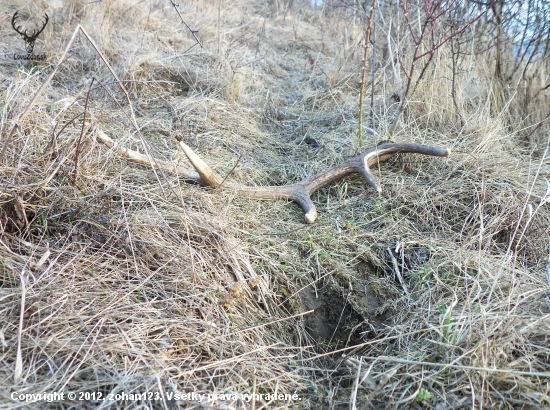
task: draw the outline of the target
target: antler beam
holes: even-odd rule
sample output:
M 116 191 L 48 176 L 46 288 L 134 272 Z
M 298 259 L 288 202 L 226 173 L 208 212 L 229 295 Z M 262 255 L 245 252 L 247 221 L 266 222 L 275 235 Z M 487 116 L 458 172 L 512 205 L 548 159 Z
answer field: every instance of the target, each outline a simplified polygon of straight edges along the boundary
M 200 176 L 194 171 L 172 163 L 166 162 L 156 158 L 142 154 L 121 146 L 101 130 L 97 129 L 96 136 L 100 141 L 117 152 L 117 154 L 133 162 L 150 167 L 156 170 L 164 170 L 175 174 L 193 183 L 202 183 Z
M 250 198 L 269 199 L 291 199 L 300 205 L 305 213 L 305 219 L 307 223 L 313 223 L 317 217 L 317 210 L 310 197 L 316 191 L 353 173 L 360 173 L 370 185 L 378 192 L 383 191 L 370 169 L 372 165 L 383 162 L 398 153 L 414 153 L 433 156 L 448 157 L 451 151 L 447 149 L 411 143 L 383 143 L 365 152 L 342 163 L 295 184 L 282 186 L 250 187 L 226 182 L 226 185 L 236 189 L 240 195 Z M 203 185 L 218 188 L 223 182 L 222 178 L 217 174 L 186 144 L 180 141 L 179 145 L 197 172 L 200 176 L 200 180 Z
M 413 153 L 433 156 L 448 157 L 452 151 L 447 149 L 412 143 L 382 143 L 375 147 L 340 164 L 297 183 L 283 186 L 251 187 L 225 181 L 202 160 L 191 148 L 182 141 L 177 142 L 179 146 L 185 154 L 195 169 L 197 173 L 179 166 L 156 159 L 119 146 L 101 130 L 97 130 L 97 138 L 118 152 L 118 154 L 132 161 L 158 169 L 163 169 L 177 174 L 202 185 L 217 188 L 222 186 L 235 189 L 240 196 L 259 199 L 289 199 L 299 204 L 305 212 L 305 219 L 307 223 L 313 223 L 317 217 L 317 210 L 310 197 L 316 191 L 351 174 L 358 173 L 379 193 L 383 190 L 369 168 L 373 165 L 384 162 L 397 153 Z

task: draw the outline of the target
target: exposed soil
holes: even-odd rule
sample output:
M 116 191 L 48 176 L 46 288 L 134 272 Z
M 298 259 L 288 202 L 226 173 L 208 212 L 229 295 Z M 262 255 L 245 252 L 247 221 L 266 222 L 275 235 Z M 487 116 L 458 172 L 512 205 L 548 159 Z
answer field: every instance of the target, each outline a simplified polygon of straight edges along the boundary
M 549 408 L 550 328 L 547 268 L 550 229 L 549 152 L 549 54 L 533 55 L 529 70 L 515 64 L 517 40 L 503 49 L 503 82 L 495 82 L 491 10 L 473 26 L 440 46 L 433 58 L 424 55 L 411 77 L 406 73 L 417 50 L 423 53 L 480 12 L 474 2 L 427 2 L 453 12 L 441 15 L 423 44 L 414 44 L 414 32 L 425 18 L 425 2 L 377 2 L 360 127 L 360 99 L 368 2 L 289 0 L 186 0 L 178 8 L 193 33 L 182 22 L 173 3 L 130 0 L 19 2 L 5 2 L 0 19 L 0 102 L 0 408 L 155 408 L 171 408 L 354 409 Z M 448 159 L 403 154 L 370 167 L 382 189 L 378 194 L 358 174 L 335 182 L 310 195 L 319 215 L 314 224 L 305 224 L 302 209 L 291 201 L 245 199 L 231 185 L 266 186 L 292 184 L 310 178 L 386 140 L 452 149 Z M 69 400 L 28 404 L 12 394 L 58 392 L 212 394 L 209 400 L 119 401 Z M 227 181 L 214 188 L 191 184 L 181 176 L 195 173 L 176 143 L 180 139 Z M 35 52 L 46 56 L 46 60 L 18 60 L 9 56 L 23 52 L 25 44 L 10 22 L 18 8 L 23 30 L 48 14 L 51 20 L 37 40 Z M 228 393 L 298 394 L 300 401 L 262 397 L 255 402 L 216 396 Z M 151 168 L 153 158 L 177 165 L 183 173 Z M 127 149 L 151 157 L 139 164 L 129 159 Z M 522 2 L 501 2 L 514 9 Z
M 325 349 L 329 347 L 339 348 L 363 342 L 378 331 L 383 329 L 385 323 L 391 315 L 391 310 L 381 310 L 384 302 L 376 293 L 367 280 L 359 280 L 353 284 L 354 290 L 346 292 L 341 289 L 337 289 L 338 285 L 332 287 L 328 284 L 317 290 L 310 287 L 300 292 L 300 298 L 305 310 L 315 310 L 312 314 L 308 315 L 305 324 L 306 331 L 315 341 L 319 349 Z

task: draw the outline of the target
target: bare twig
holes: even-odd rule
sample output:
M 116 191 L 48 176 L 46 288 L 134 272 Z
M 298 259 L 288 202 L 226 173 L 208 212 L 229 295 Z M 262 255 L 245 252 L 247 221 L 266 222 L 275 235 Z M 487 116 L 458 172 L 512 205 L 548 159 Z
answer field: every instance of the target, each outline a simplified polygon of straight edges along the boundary
M 1 153 L 0 154 L 0 163 L 3 162 L 3 159 L 8 146 L 10 146 L 9 145 L 14 134 L 18 129 L 19 127 L 17 123 L 16 123 L 10 132 L 5 140 L 3 148 Z
M 361 82 L 360 90 L 359 113 L 359 140 L 358 142 L 360 150 L 363 145 L 363 106 L 364 94 L 368 62 L 368 55 L 371 32 L 372 32 L 374 19 L 374 12 L 376 5 L 376 0 L 373 1 L 370 11 L 369 20 L 366 30 L 365 28 L 365 41 L 363 63 Z
M 390 256 L 395 273 L 404 291 L 408 298 L 410 298 L 410 294 L 409 294 L 407 285 L 404 281 L 400 271 L 398 263 L 395 257 L 392 252 L 391 248 L 388 247 L 387 250 Z
M 371 113 L 371 125 L 374 121 L 374 99 L 375 75 L 376 69 L 375 65 L 376 57 L 376 40 L 375 36 L 376 32 L 376 27 L 375 22 L 373 22 L 372 33 L 372 41 L 373 47 L 372 51 L 371 70 L 371 107 L 370 105 Z
M 542 127 L 542 126 L 550 117 L 550 112 L 548 112 L 548 114 L 540 121 L 539 122 L 528 135 L 525 136 L 524 139 L 527 143 L 531 142 L 531 139 L 535 132 Z M 0 158 L 1 160 L 1 155 Z
M 14 372 L 14 383 L 18 384 L 21 378 L 22 373 L 23 369 L 22 362 L 22 352 L 21 343 L 23 335 L 23 329 L 25 308 L 26 294 L 26 288 L 24 272 L 20 272 L 21 284 L 21 299 L 20 316 L 18 333 L 17 344 L 17 350 L 15 367 Z
M 191 33 L 201 48 L 201 49 L 204 48 L 203 45 L 197 35 L 197 34 L 199 30 L 192 29 L 189 25 L 184 19 L 179 9 L 179 5 L 173 1 L 171 0 L 170 1 L 170 2 L 173 6 L 178 14 L 182 22 L 188 29 Z
M 407 78 L 405 90 L 401 98 L 400 104 L 390 132 L 390 137 L 394 134 L 401 115 L 409 99 L 411 91 L 411 86 L 415 72 L 417 62 L 425 56 L 431 56 L 424 66 L 412 90 L 414 92 L 433 58 L 434 53 L 445 44 L 461 34 L 470 27 L 489 11 L 496 0 L 492 0 L 488 6 L 483 11 L 466 23 L 459 29 L 451 33 L 438 43 L 435 43 L 434 31 L 438 20 L 442 18 L 451 8 L 454 2 L 446 8 L 440 10 L 441 2 L 425 3 L 424 12 L 424 20 L 420 29 L 420 34 L 415 34 L 413 26 L 409 18 L 409 13 L 407 1 L 403 0 L 402 6 L 408 28 L 415 46 L 413 55 L 410 66 L 406 69 L 399 56 L 398 59 L 402 69 Z M 421 47 L 431 35 L 432 40 L 432 44 L 426 52 L 421 52 Z
M 86 122 L 86 116 L 88 107 L 89 97 L 95 78 L 93 78 L 90 84 L 89 89 L 86 95 L 85 105 L 84 107 L 82 125 L 80 135 L 77 141 L 75 156 L 74 164 L 74 168 L 72 180 L 73 185 L 77 184 L 76 183 L 77 174 L 78 162 L 80 147 L 83 135 Z
M 241 160 L 242 158 L 242 156 L 240 156 L 237 161 L 228 174 L 227 174 L 218 187 L 220 189 L 226 180 L 233 172 Z

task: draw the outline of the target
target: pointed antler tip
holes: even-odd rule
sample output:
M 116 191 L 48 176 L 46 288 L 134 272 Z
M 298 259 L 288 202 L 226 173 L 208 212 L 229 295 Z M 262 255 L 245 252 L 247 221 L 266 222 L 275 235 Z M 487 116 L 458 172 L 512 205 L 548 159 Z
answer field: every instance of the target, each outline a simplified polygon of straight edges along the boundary
M 183 151 L 197 172 L 200 176 L 203 183 L 208 186 L 214 187 L 218 187 L 222 184 L 223 180 L 186 144 L 180 140 L 178 143 L 179 146 Z
M 316 210 L 312 210 L 305 214 L 305 219 L 306 223 L 310 224 L 314 223 L 317 218 L 317 214 Z

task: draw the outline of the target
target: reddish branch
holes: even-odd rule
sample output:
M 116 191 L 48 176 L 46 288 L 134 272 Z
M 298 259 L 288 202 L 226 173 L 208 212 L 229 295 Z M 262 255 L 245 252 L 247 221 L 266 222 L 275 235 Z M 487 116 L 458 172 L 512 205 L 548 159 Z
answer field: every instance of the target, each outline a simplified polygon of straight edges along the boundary
M 480 19 L 486 13 L 490 10 L 496 0 L 492 0 L 484 11 L 468 22 L 462 27 L 456 31 L 451 33 L 439 43 L 435 43 L 435 38 L 434 33 L 437 21 L 449 11 L 455 2 L 451 2 L 448 7 L 442 10 L 440 8 L 442 2 L 425 0 L 424 3 L 424 21 L 417 36 L 409 17 L 409 12 L 407 0 L 402 0 L 402 6 L 407 26 L 415 46 L 412 60 L 409 69 L 406 68 L 398 54 L 398 58 L 401 68 L 407 78 L 405 90 L 402 96 L 397 115 L 391 129 L 390 135 L 393 135 L 400 117 L 409 98 L 417 61 L 426 56 L 431 56 L 422 69 L 419 77 L 416 81 L 416 85 L 421 80 L 436 51 L 445 44 L 462 33 Z M 432 40 L 432 45 L 427 51 L 421 52 L 420 50 L 426 39 L 431 36 Z

